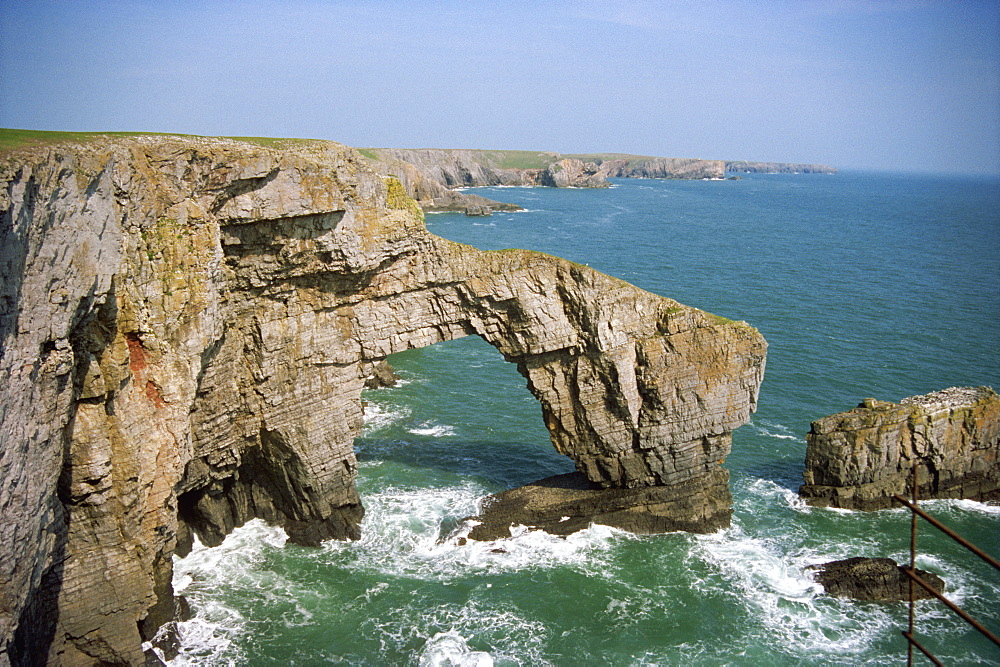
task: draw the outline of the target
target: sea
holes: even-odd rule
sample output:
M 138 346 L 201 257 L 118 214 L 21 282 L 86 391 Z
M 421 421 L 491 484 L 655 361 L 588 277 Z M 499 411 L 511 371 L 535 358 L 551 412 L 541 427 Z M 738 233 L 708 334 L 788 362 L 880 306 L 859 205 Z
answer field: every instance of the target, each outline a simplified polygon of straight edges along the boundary
M 859 555 L 909 561 L 910 514 L 901 508 L 868 513 L 808 507 L 798 498 L 810 421 L 854 407 L 867 396 L 892 401 L 953 386 L 1000 386 L 1000 181 L 996 178 L 842 171 L 838 174 L 748 174 L 737 180 L 700 181 L 616 179 L 610 189 L 476 188 L 476 194 L 521 205 L 526 211 L 473 218 L 453 213 L 427 215 L 427 228 L 437 235 L 483 249 L 526 248 L 565 257 L 662 295 L 758 328 L 770 343 L 757 414 L 734 434 L 728 467 L 734 499 L 732 526 L 714 533 L 637 536 L 597 524 L 564 539 L 522 528 L 505 540 L 461 545 L 444 539 L 488 494 L 574 469 L 571 461 L 553 451 L 537 403 L 514 367 L 477 336 L 393 355 L 389 360 L 403 379 L 398 387 L 365 392 L 365 430 L 356 442 L 360 490 L 366 510 L 361 540 L 306 548 L 288 544 L 283 530 L 255 521 L 235 531 L 217 548 L 198 547 L 175 563 L 175 590 L 189 601 L 194 617 L 180 624 L 181 652 L 172 665 L 728 665 L 898 665 L 906 660 L 907 604 L 851 601 L 828 596 L 814 578 L 813 565 Z M 949 598 L 1000 635 L 1000 573 L 921 521 L 916 565 L 944 578 Z M 920 601 L 916 609 L 916 636 L 947 665 L 999 665 L 1000 650 L 936 601 Z M 923 508 L 995 557 L 1000 557 L 1000 507 L 969 501 L 928 501 Z

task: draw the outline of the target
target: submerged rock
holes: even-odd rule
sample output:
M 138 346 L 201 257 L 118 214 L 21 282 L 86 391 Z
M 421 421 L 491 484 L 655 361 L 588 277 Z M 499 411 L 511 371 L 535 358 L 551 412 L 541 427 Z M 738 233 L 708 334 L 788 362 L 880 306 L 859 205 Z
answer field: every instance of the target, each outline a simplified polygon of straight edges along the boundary
M 853 557 L 848 559 L 829 562 L 813 567 L 818 570 L 816 579 L 830 595 L 868 601 L 898 601 L 909 600 L 910 579 L 899 564 L 888 558 Z M 945 583 L 939 576 L 917 568 L 916 574 L 924 581 L 939 593 L 944 593 Z M 922 587 L 914 583 L 914 599 L 924 599 L 933 596 Z
M 988 387 L 948 389 L 905 399 L 898 404 L 868 399 L 852 410 L 816 420 L 807 436 L 805 482 L 799 493 L 809 504 L 863 510 L 876 510 L 899 505 L 892 500 L 893 493 L 909 497 L 911 470 L 916 466 L 919 475 L 918 498 L 965 498 L 983 501 L 1000 500 L 1000 397 Z
M 137 137 L 100 139 L 4 154 L 0 167 L 0 469 L 0 647 L 16 662 L 140 664 L 143 642 L 178 611 L 171 584 L 173 555 L 187 553 L 195 536 L 210 547 L 254 517 L 283 527 L 294 544 L 358 538 L 364 511 L 355 484 L 354 439 L 362 430 L 362 390 L 373 366 L 392 353 L 477 334 L 515 364 L 540 404 L 555 449 L 573 459 L 581 476 L 610 493 L 597 516 L 620 515 L 636 530 L 698 529 L 710 514 L 718 524 L 729 504 L 721 462 L 731 450 L 731 434 L 755 409 L 767 345 L 754 327 L 704 313 L 565 260 L 523 250 L 484 252 L 428 234 L 421 212 L 398 179 L 374 174 L 360 154 L 332 142 L 296 142 L 283 149 L 211 138 Z

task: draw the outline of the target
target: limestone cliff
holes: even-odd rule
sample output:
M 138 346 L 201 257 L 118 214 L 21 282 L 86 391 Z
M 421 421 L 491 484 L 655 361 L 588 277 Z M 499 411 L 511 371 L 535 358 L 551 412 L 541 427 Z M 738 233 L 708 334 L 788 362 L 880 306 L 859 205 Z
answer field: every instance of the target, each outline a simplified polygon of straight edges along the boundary
M 834 167 L 820 164 L 785 163 L 738 161 L 726 161 L 725 166 L 725 172 L 742 173 L 766 173 L 770 174 L 785 173 L 799 173 L 836 174 L 838 170 Z
M 609 187 L 608 178 L 699 179 L 723 179 L 727 171 L 771 173 L 836 173 L 836 169 L 825 165 L 772 163 L 656 157 L 614 153 L 573 154 L 567 155 L 551 152 L 490 150 L 365 148 L 360 150 L 376 173 L 399 178 L 408 193 L 426 211 L 463 211 L 471 215 L 486 215 L 496 210 L 520 210 L 518 206 L 494 201 L 470 193 L 458 192 L 456 188 L 496 186 Z
M 539 402 L 553 442 L 597 488 L 657 487 L 687 496 L 693 486 L 726 486 L 720 463 L 730 450 L 731 434 L 753 411 L 764 367 L 765 342 L 754 328 L 703 313 L 570 262 L 528 251 L 483 252 L 428 234 L 418 208 L 397 179 L 377 175 L 357 152 L 331 142 L 296 142 L 281 150 L 237 141 L 202 138 L 102 138 L 0 155 L 0 535 L 0 644 L 4 662 L 53 664 L 142 663 L 141 640 L 174 615 L 171 555 L 187 551 L 194 534 L 211 546 L 253 516 L 280 524 L 297 544 L 358 537 L 363 508 L 356 490 L 353 440 L 362 425 L 361 390 L 374 364 L 395 352 L 473 334 L 480 335 L 516 365 Z
M 636 159 L 622 158 L 599 161 L 600 171 L 609 178 L 657 178 L 694 180 L 701 179 L 720 179 L 724 177 L 725 171 L 723 162 L 716 160 L 652 157 L 654 158 Z
M 1000 499 L 1000 397 L 990 388 L 954 388 L 901 400 L 899 404 L 867 399 L 855 409 L 815 421 L 807 438 L 805 484 L 799 492 L 811 505 L 870 510 L 893 507 L 892 494 L 909 495 L 911 469 L 916 466 L 919 476 L 918 496 L 922 498 L 966 498 L 980 500 Z

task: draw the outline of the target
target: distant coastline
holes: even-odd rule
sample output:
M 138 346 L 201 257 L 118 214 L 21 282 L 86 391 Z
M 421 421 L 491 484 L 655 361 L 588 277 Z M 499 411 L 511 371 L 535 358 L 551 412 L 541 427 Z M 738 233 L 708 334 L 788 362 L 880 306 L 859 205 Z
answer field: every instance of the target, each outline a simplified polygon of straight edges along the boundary
M 489 215 L 496 211 L 520 210 L 520 206 L 496 201 L 462 190 L 466 188 L 488 186 L 528 186 L 594 188 L 609 187 L 609 178 L 641 178 L 697 180 L 723 180 L 728 174 L 749 173 L 838 173 L 835 167 L 818 164 L 711 160 L 693 158 L 676 158 L 620 153 L 597 153 L 563 154 L 551 151 L 449 149 L 355 148 L 372 169 L 384 177 L 394 177 L 425 212 L 459 211 L 471 215 Z M 192 135 L 170 135 L 166 133 L 124 132 L 61 132 L 13 129 L 0 129 L 0 151 L 67 142 L 84 143 L 103 136 L 177 136 L 199 138 Z M 224 137 L 265 147 L 283 147 L 313 143 L 336 143 L 323 140 L 259 137 Z

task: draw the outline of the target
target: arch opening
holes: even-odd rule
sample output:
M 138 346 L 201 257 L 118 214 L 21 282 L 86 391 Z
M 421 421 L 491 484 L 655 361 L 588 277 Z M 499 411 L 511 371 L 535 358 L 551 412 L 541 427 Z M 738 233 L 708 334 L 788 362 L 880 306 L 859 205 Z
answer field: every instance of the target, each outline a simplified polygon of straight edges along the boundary
M 541 413 L 540 403 L 528 390 L 524 376 L 491 345 L 476 334 L 390 355 L 386 360 L 401 378 L 396 386 L 364 390 L 362 397 L 365 422 L 361 435 L 355 439 L 355 451 L 359 467 L 359 485 L 364 501 L 365 489 L 384 483 L 404 482 L 430 486 L 473 482 L 489 493 L 506 490 L 548 476 L 572 472 L 575 468 L 572 459 L 555 451 Z

